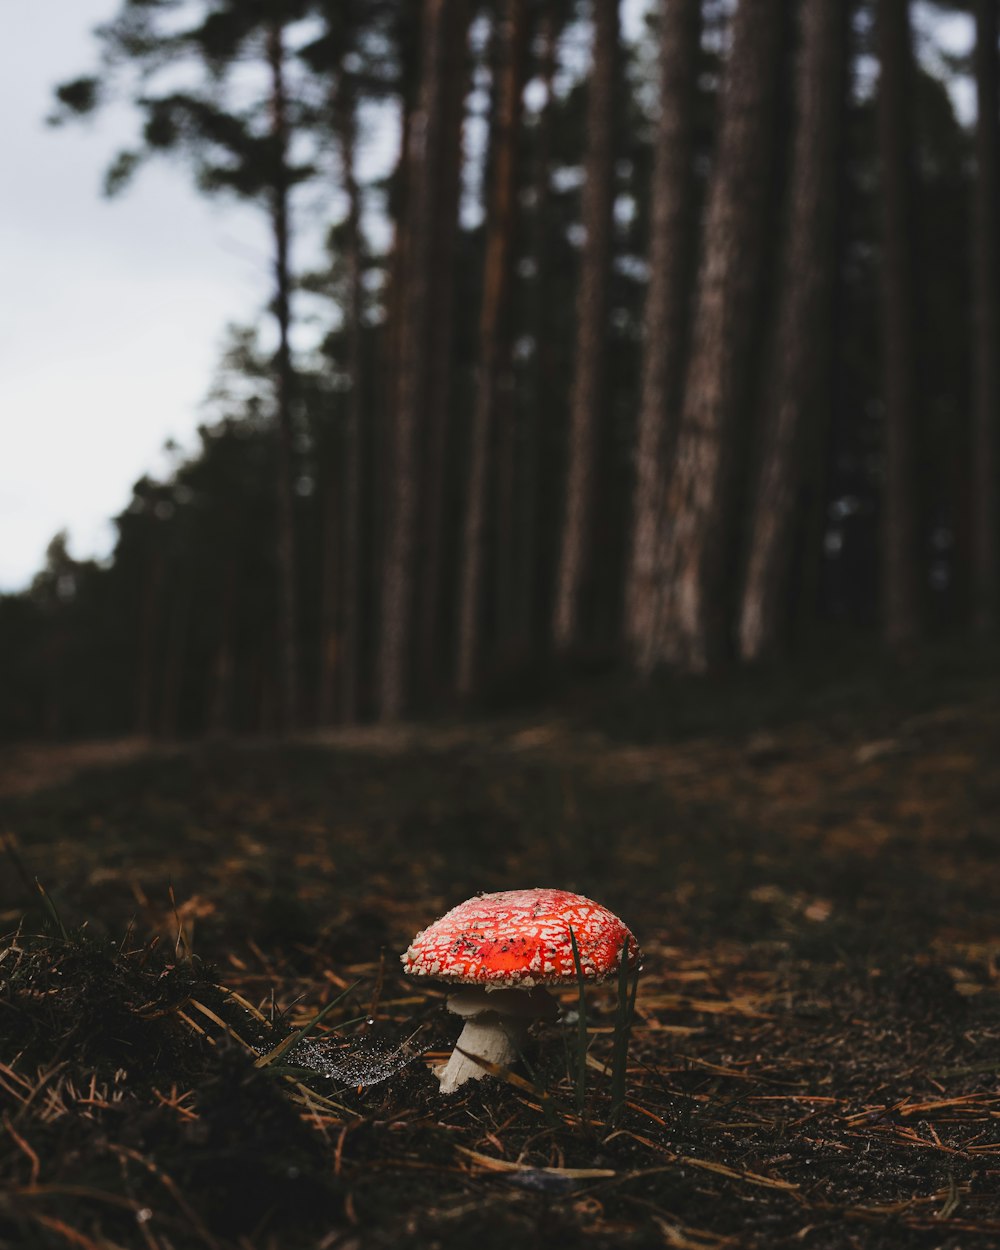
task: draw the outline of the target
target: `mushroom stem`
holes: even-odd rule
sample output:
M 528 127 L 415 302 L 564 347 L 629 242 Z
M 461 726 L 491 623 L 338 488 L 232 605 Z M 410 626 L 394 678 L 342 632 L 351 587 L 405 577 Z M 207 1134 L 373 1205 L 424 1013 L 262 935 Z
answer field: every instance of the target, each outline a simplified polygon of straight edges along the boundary
M 558 1013 L 558 1004 L 544 988 L 535 986 L 532 990 L 508 989 L 489 991 L 479 987 L 470 987 L 450 996 L 447 1009 L 465 1019 L 464 1028 L 448 1061 L 437 1070 L 442 1094 L 452 1093 L 468 1080 L 480 1079 L 491 1074 L 470 1055 L 503 1068 L 511 1066 L 524 1044 L 529 1025 L 536 1019 L 553 1019 Z
M 437 1071 L 440 1082 L 440 1093 L 445 1094 L 453 1092 L 468 1080 L 480 1079 L 491 1074 L 470 1056 L 475 1056 L 490 1063 L 506 1068 L 515 1060 L 527 1034 L 527 1021 L 489 1011 L 467 1020 L 452 1055 Z

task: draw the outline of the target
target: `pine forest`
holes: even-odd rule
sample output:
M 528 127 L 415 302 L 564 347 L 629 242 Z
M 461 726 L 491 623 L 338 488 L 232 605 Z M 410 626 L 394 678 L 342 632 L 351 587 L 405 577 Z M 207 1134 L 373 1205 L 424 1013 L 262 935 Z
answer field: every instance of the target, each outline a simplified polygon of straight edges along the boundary
M 124 195 L 146 162 L 166 158 L 205 195 L 250 203 L 267 227 L 271 255 L 257 315 L 229 328 L 197 448 L 175 452 L 170 473 L 137 480 L 108 561 L 74 560 L 60 534 L 29 589 L 0 597 L 0 653 L 19 657 L 6 679 L 0 733 L 9 738 L 135 733 L 159 737 L 271 733 L 530 703 L 595 676 L 648 685 L 863 644 L 903 661 L 935 638 L 995 631 L 1000 610 L 997 19 L 991 2 L 972 4 L 977 38 L 964 61 L 936 40 L 940 24 L 971 6 L 898 0 L 661 0 L 645 5 L 607 0 L 128 0 L 95 34 L 94 69 L 55 88 L 55 123 L 70 126 L 114 100 L 131 100 L 135 143 L 108 160 L 106 191 Z

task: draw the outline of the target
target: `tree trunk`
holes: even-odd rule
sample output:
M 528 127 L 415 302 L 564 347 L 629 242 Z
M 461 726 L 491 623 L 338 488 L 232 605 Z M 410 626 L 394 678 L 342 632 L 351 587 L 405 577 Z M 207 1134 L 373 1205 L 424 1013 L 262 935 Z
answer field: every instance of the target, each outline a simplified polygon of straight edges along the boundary
M 427 329 L 434 280 L 433 265 L 434 214 L 441 175 L 440 120 L 444 97 L 444 53 L 448 11 L 447 0 L 424 0 L 421 79 L 415 111 L 409 126 L 407 194 L 406 259 L 399 299 L 396 390 L 383 577 L 379 663 L 380 717 L 386 721 L 401 718 L 408 702 L 414 597 L 414 535 L 419 503 L 419 444 L 428 380 Z
M 154 708 L 154 679 L 158 668 L 156 658 L 161 636 L 162 619 L 165 614 L 162 591 L 165 578 L 163 558 L 157 553 L 147 567 L 144 580 L 141 613 L 138 654 L 136 725 L 134 730 L 141 738 L 153 735 L 156 722 Z
M 495 657 L 509 656 L 514 635 L 516 567 L 515 532 L 518 456 L 518 429 L 519 407 L 515 391 L 511 317 L 507 316 L 501 335 L 494 407 L 494 424 L 497 428 L 494 443 L 495 469 L 492 486 L 495 494 L 493 551 L 492 638 L 489 643 Z
M 418 646 L 423 695 L 432 696 L 439 683 L 442 654 L 442 616 L 445 503 L 450 485 L 447 470 L 448 433 L 452 414 L 453 338 L 456 246 L 458 230 L 463 160 L 462 139 L 468 79 L 468 43 L 469 9 L 465 0 L 451 2 L 446 40 L 441 130 L 441 175 L 434 217 L 432 310 L 429 319 L 429 369 L 427 407 L 427 442 L 424 473 L 423 543 Z
M 542 14 L 539 35 L 541 44 L 539 73 L 544 93 L 535 125 L 531 225 L 529 251 L 531 270 L 527 332 L 533 344 L 530 372 L 522 422 L 522 442 L 521 501 L 518 516 L 518 555 L 517 613 L 514 627 L 518 644 L 526 652 L 530 649 L 536 630 L 536 584 L 538 572 L 538 536 L 541 445 L 543 418 L 543 382 L 549 321 L 547 314 L 548 276 L 547 240 L 550 193 L 554 84 L 556 66 L 557 28 L 554 15 L 548 10 Z
M 882 171 L 883 243 L 882 308 L 886 472 L 883 502 L 882 574 L 883 632 L 889 647 L 901 648 L 915 640 L 921 630 L 918 596 L 914 444 L 917 427 L 916 327 L 915 322 L 915 263 L 912 229 L 914 198 L 909 108 L 912 97 L 913 66 L 908 0 L 879 0 L 876 15 L 876 33 L 880 71 L 878 91 L 878 138 Z
M 619 0 L 593 0 L 593 53 L 587 105 L 587 145 L 582 210 L 585 239 L 581 263 L 574 379 L 571 399 L 567 473 L 560 556 L 557 571 L 552 634 L 557 648 L 566 652 L 579 640 L 581 629 L 581 593 L 589 560 L 599 414 L 604 397 L 607 347 L 607 329 L 614 201 L 614 115 L 619 27 Z
M 996 0 L 975 0 L 977 28 L 975 58 L 978 110 L 975 141 L 977 173 L 974 189 L 974 372 L 973 463 L 974 467 L 973 580 L 973 620 L 980 631 L 995 631 L 1000 613 L 1000 514 L 997 479 L 1000 463 L 998 452 L 1000 411 L 1000 244 L 998 240 L 998 216 L 1000 212 L 1000 121 L 998 117 L 998 20 Z
M 393 236 L 383 298 L 384 320 L 379 346 L 380 368 L 374 382 L 376 396 L 367 457 L 369 469 L 364 515 L 371 556 L 363 572 L 364 602 L 374 624 L 375 637 L 371 643 L 373 665 L 380 669 L 384 634 L 382 623 L 382 599 L 386 575 L 391 507 L 389 503 L 394 480 L 393 447 L 397 396 L 399 389 L 402 331 L 406 306 L 409 217 L 409 173 L 412 121 L 417 108 L 405 93 L 401 99 L 402 119 L 398 156 L 388 187 L 389 209 L 393 224 Z M 380 673 L 376 670 L 375 681 L 380 681 Z
M 483 289 L 479 328 L 479 353 L 472 430 L 460 583 L 458 652 L 456 682 L 459 695 L 468 697 L 475 688 L 479 660 L 485 519 L 488 495 L 488 462 L 505 337 L 504 326 L 509 310 L 516 203 L 516 159 L 521 110 L 526 42 L 527 0 L 508 0 L 504 22 L 502 83 L 494 146 L 493 184 L 489 207 Z
M 355 101 L 342 69 L 337 97 L 334 103 L 342 177 L 348 203 L 346 224 L 347 300 L 346 314 L 350 387 L 344 443 L 343 498 L 340 594 L 343 638 L 340 660 L 342 678 L 340 696 L 340 721 L 351 725 L 358 719 L 358 674 L 360 659 L 361 581 L 360 574 L 362 456 L 363 384 L 362 344 L 363 278 L 361 227 L 361 196 L 355 169 L 356 125 Z
M 316 723 L 321 726 L 331 725 L 336 721 L 338 676 L 342 655 L 339 628 L 343 598 L 347 596 L 346 584 L 340 585 L 344 499 L 341 483 L 340 446 L 335 442 L 336 450 L 328 453 L 329 463 L 325 464 L 321 489 L 321 520 L 320 541 L 322 558 L 320 612 L 319 672 L 316 712 Z M 348 471 L 345 464 L 342 469 L 345 477 Z
M 235 661 L 233 639 L 233 627 L 236 591 L 236 563 L 231 557 L 226 563 L 223 579 L 219 616 L 219 638 L 211 666 L 209 695 L 207 713 L 207 731 L 212 737 L 223 738 L 231 732 L 233 707 L 232 700 Z
M 185 652 L 188 642 L 193 594 L 193 588 L 188 580 L 179 575 L 171 596 L 162 663 L 162 680 L 158 728 L 159 737 L 169 741 L 178 737 L 182 703 L 181 698 L 185 672 Z
M 742 0 L 736 11 L 721 108 L 720 131 L 707 207 L 690 353 L 673 469 L 666 496 L 664 549 L 654 659 L 692 673 L 706 670 L 723 656 L 727 639 L 725 578 L 731 562 L 733 442 L 747 407 L 748 364 L 761 285 L 776 124 L 776 100 L 786 0 Z
M 279 338 L 275 361 L 275 376 L 277 407 L 278 586 L 279 682 L 282 730 L 293 731 L 298 725 L 298 624 L 295 576 L 295 537 L 294 530 L 292 392 L 294 382 L 290 348 L 289 197 L 287 103 L 284 81 L 284 52 L 282 27 L 276 23 L 268 32 L 268 59 L 271 72 L 271 132 L 274 154 L 273 184 L 271 190 L 271 214 L 274 248 L 274 308 Z
M 804 0 L 801 16 L 801 41 L 796 88 L 797 114 L 780 290 L 762 417 L 760 465 L 750 522 L 746 572 L 740 609 L 739 647 L 742 658 L 753 662 L 777 651 L 786 616 L 785 595 L 793 553 L 794 528 L 802 469 L 801 452 L 805 424 L 812 419 L 818 423 L 830 389 L 831 321 L 837 160 L 846 32 L 844 0 Z
M 636 474 L 631 550 L 626 584 L 625 633 L 637 669 L 645 674 L 653 665 L 659 581 L 658 550 L 663 540 L 663 497 L 668 477 L 672 437 L 681 390 L 688 294 L 688 261 L 694 201 L 694 130 L 701 7 L 699 0 L 660 0 L 660 108 L 651 191 L 650 277 L 644 315 L 644 355 L 637 437 Z

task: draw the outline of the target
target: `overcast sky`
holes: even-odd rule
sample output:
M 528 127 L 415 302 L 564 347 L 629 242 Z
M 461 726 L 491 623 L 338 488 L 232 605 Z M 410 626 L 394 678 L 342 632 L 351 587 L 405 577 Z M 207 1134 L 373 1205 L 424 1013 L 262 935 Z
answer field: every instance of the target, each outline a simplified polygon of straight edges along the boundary
M 168 438 L 190 447 L 228 322 L 254 322 L 268 291 L 268 244 L 264 225 L 252 208 L 199 198 L 182 166 L 151 163 L 126 193 L 110 203 L 100 195 L 101 175 L 111 156 L 133 138 L 133 118 L 125 107 L 54 131 L 45 125 L 55 83 L 86 73 L 96 63 L 92 28 L 118 10 L 117 0 L 28 0 L 4 6 L 4 38 L 0 43 L 0 111 L 5 127 L 5 191 L 0 200 L 0 430 L 0 591 L 22 588 L 41 565 L 48 542 L 59 529 L 69 530 L 71 552 L 78 557 L 107 555 L 114 536 L 109 519 L 127 503 L 132 483 L 143 473 L 165 469 L 162 447 Z M 625 0 L 626 28 L 634 35 L 645 0 Z M 960 23 L 947 39 L 953 48 L 967 41 L 968 24 Z
M 0 45 L 0 109 L 5 131 L 5 190 L 0 203 L 0 268 L 4 293 L 0 311 L 0 409 L 3 431 L 0 458 L 0 589 L 18 589 L 37 571 L 50 538 L 61 528 L 69 528 L 74 555 L 106 554 L 112 537 L 108 518 L 128 501 L 131 483 L 145 471 L 162 467 L 161 449 L 168 436 L 190 444 L 227 322 L 254 320 L 267 287 L 267 241 L 254 211 L 229 203 L 207 201 L 194 194 L 183 168 L 151 164 L 127 193 L 110 203 L 100 195 L 101 174 L 109 159 L 133 134 L 132 120 L 125 109 L 56 130 L 44 126 L 54 83 L 85 73 L 96 61 L 90 30 L 117 9 L 116 0 L 32 0 L 4 6 L 5 33 Z

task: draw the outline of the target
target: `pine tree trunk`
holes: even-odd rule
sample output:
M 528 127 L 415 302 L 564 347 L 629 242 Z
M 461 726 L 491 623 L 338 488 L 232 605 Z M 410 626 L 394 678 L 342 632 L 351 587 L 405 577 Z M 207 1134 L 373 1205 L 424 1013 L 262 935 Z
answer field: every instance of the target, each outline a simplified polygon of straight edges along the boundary
M 340 660 L 342 678 L 340 696 L 340 721 L 352 725 L 358 718 L 358 675 L 360 660 L 361 583 L 360 570 L 361 551 L 363 376 L 362 351 L 363 277 L 361 229 L 361 197 L 355 169 L 356 125 L 355 101 L 348 87 L 342 69 L 335 111 L 343 185 L 347 196 L 346 251 L 348 289 L 346 311 L 350 387 L 344 443 L 343 499 L 340 594 L 343 639 Z
M 503 354 L 505 321 L 509 314 L 516 207 L 517 172 L 516 163 L 525 64 L 527 0 L 508 0 L 504 18 L 502 79 L 493 150 L 493 185 L 489 205 L 482 303 L 480 313 L 478 359 L 460 579 L 459 626 L 456 683 L 459 695 L 467 697 L 474 692 L 479 663 L 485 520 L 488 495 L 488 463 Z
M 434 276 L 433 269 L 434 214 L 441 177 L 440 121 L 444 96 L 444 55 L 448 8 L 447 0 L 424 0 L 421 79 L 415 110 L 408 126 L 406 256 L 399 299 L 397 366 L 384 558 L 379 661 L 380 717 L 388 722 L 403 716 L 409 699 L 411 647 L 413 641 L 415 529 L 418 515 L 420 463 L 419 442 L 427 392 L 428 369 L 427 332 Z
M 207 716 L 207 730 L 212 737 L 221 738 L 227 736 L 232 730 L 232 703 L 234 668 L 233 625 L 236 590 L 236 562 L 231 558 L 227 560 L 223 581 L 219 617 L 219 638 L 212 665 Z
M 974 186 L 974 275 L 975 319 L 973 345 L 974 373 L 973 463 L 974 467 L 973 612 L 975 627 L 984 632 L 994 631 L 1000 621 L 1000 514 L 997 475 L 1000 470 L 1000 257 L 1000 123 L 998 119 L 998 17 L 996 0 L 976 0 L 976 35 L 975 66 L 978 106 L 976 133 L 976 180 Z
M 143 589 L 138 654 L 138 668 L 136 685 L 137 697 L 135 732 L 143 738 L 153 735 L 156 720 L 154 709 L 154 679 L 158 669 L 156 658 L 161 638 L 161 628 L 164 616 L 163 585 L 165 579 L 163 557 L 157 553 L 146 568 Z
M 321 530 L 322 569 L 321 576 L 319 680 L 317 698 L 316 723 L 321 726 L 332 725 L 336 719 L 338 674 L 341 660 L 341 646 L 339 632 L 342 603 L 347 588 L 341 586 L 340 554 L 343 499 L 337 454 L 331 453 L 324 472 L 320 498 L 322 507 Z
M 380 668 L 384 636 L 382 625 L 382 596 L 384 592 L 389 535 L 390 501 L 393 482 L 393 443 L 397 397 L 399 389 L 402 333 L 406 304 L 410 217 L 409 172 L 411 142 L 409 134 L 417 105 L 404 94 L 401 100 L 402 120 L 398 157 L 388 187 L 389 208 L 393 223 L 393 234 L 383 302 L 385 313 L 379 348 L 380 369 L 374 382 L 376 395 L 368 458 L 370 466 L 370 485 L 366 495 L 365 523 L 369 532 L 371 557 L 364 572 L 365 603 L 375 625 L 374 664 Z
M 449 10 L 441 126 L 441 175 L 434 217 L 433 306 L 429 321 L 429 368 L 427 410 L 427 443 L 424 473 L 423 544 L 420 595 L 418 653 L 423 695 L 431 697 L 438 687 L 442 654 L 442 619 L 445 502 L 449 485 L 447 457 L 452 401 L 455 271 L 463 159 L 463 129 L 468 81 L 468 44 L 469 10 L 465 0 L 452 0 Z
M 178 737 L 182 689 L 185 671 L 185 652 L 189 639 L 193 592 L 189 579 L 179 577 L 171 595 L 163 656 L 159 714 L 157 720 L 157 732 L 162 739 L 171 740 Z
M 739 649 L 744 660 L 758 660 L 778 650 L 786 616 L 784 593 L 789 581 L 806 422 L 819 421 L 829 386 L 835 207 L 846 29 L 844 0 L 804 0 L 801 16 L 801 45 L 797 76 L 797 116 L 781 279 L 762 418 L 760 464 L 750 522 L 746 571 L 740 608 Z
M 886 473 L 883 503 L 882 570 L 883 633 L 890 648 L 901 648 L 915 640 L 921 630 L 918 591 L 914 445 L 917 428 L 916 328 L 915 323 L 915 261 L 912 230 L 914 196 L 909 109 L 913 75 L 909 0 L 879 0 L 876 15 L 876 33 L 880 70 L 878 90 L 878 136 L 882 173 L 883 239 L 882 306 Z
M 776 101 L 785 0 L 741 0 L 733 20 L 733 34 L 721 104 L 720 131 L 705 220 L 703 250 L 698 278 L 691 347 L 673 468 L 666 495 L 664 547 L 654 659 L 692 673 L 706 670 L 723 656 L 727 640 L 725 576 L 731 562 L 733 443 L 745 412 L 749 356 L 761 283 L 761 260 L 770 223 L 767 217 L 776 124 Z
M 518 644 L 526 652 L 530 649 L 536 630 L 536 584 L 538 573 L 538 535 L 541 447 L 543 420 L 543 381 L 547 351 L 549 269 L 546 245 L 550 197 L 551 159 L 553 120 L 553 86 L 556 68 L 557 28 L 553 14 L 548 10 L 542 15 L 539 35 L 541 46 L 538 74 L 544 94 L 535 125 L 531 224 L 529 254 L 532 273 L 526 331 L 534 345 L 522 421 L 522 442 L 521 501 L 518 516 L 518 555 L 517 613 L 514 627 Z
M 567 651 L 579 640 L 581 631 L 581 595 L 590 554 L 595 470 L 600 409 L 604 398 L 607 346 L 607 328 L 613 221 L 615 103 L 619 29 L 619 0 L 593 0 L 593 52 L 587 104 L 587 144 L 582 212 L 585 235 L 581 266 L 574 376 L 572 392 L 564 512 L 553 616 L 553 639 L 558 650 Z
M 496 658 L 509 657 L 515 631 L 515 594 L 517 554 L 515 548 L 515 526 L 518 460 L 518 430 L 519 412 L 516 394 L 509 326 L 500 350 L 501 366 L 497 380 L 495 407 L 495 423 L 496 427 L 494 488 L 495 492 L 493 559 L 492 629 L 493 635 L 490 645 Z
M 284 52 L 282 27 L 276 24 L 269 29 L 268 57 L 271 74 L 271 132 L 274 154 L 273 184 L 271 190 L 271 219 L 274 248 L 274 311 L 277 322 L 279 338 L 275 361 L 275 376 L 277 407 L 277 469 L 279 682 L 282 731 L 289 732 L 298 726 L 298 620 L 295 578 L 295 555 L 293 471 L 292 391 L 294 382 L 289 339 L 290 317 L 288 138 L 286 95 L 284 81 Z
M 649 672 L 654 660 L 659 574 L 659 548 L 663 540 L 663 505 L 684 360 L 688 265 L 694 198 L 694 130 L 701 8 L 699 0 L 660 0 L 660 116 L 657 130 L 651 196 L 650 277 L 644 316 L 644 353 L 637 441 L 632 540 L 625 594 L 625 634 L 638 671 Z

